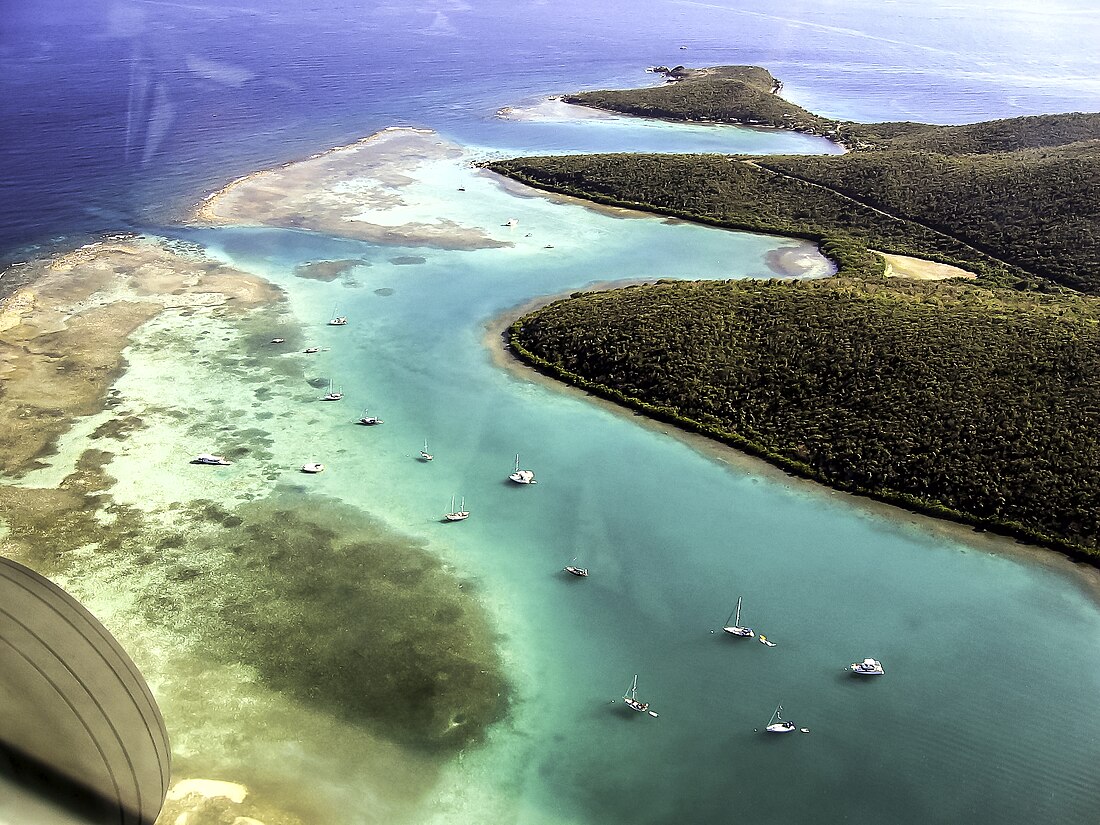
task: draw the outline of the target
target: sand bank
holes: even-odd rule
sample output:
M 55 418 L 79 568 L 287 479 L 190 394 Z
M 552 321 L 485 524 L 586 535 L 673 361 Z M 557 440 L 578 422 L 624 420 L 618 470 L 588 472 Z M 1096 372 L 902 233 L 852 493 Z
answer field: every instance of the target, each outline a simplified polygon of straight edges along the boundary
M 462 156 L 463 150 L 424 130 L 389 128 L 348 146 L 335 148 L 303 160 L 245 176 L 207 197 L 191 218 L 206 224 L 259 225 L 315 231 L 343 237 L 400 246 L 420 246 L 454 250 L 469 250 L 510 246 L 510 241 L 494 238 L 486 227 L 464 225 L 456 216 L 448 217 L 448 203 L 440 201 L 437 218 L 429 222 L 403 215 L 408 206 L 402 190 L 416 184 L 415 170 L 425 165 Z
M 0 375 L 5 390 L 0 398 L 0 416 L 7 424 L 0 433 L 0 472 L 17 477 L 36 465 L 36 459 L 50 452 L 54 443 L 76 417 L 90 415 L 102 409 L 106 391 L 123 367 L 122 351 L 135 329 L 168 308 L 203 306 L 241 312 L 279 299 L 280 291 L 258 278 L 209 261 L 173 252 L 166 243 L 133 240 L 123 243 L 99 243 L 34 264 L 37 278 L 0 304 Z

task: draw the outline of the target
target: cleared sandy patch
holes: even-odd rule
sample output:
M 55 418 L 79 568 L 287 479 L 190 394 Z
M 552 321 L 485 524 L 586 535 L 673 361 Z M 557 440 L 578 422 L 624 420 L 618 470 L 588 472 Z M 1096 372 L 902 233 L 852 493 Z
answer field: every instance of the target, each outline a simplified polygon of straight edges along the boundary
M 955 278 L 975 279 L 976 275 L 966 270 L 950 265 L 907 256 L 883 253 L 875 251 L 886 260 L 886 276 L 900 278 L 920 280 L 945 280 Z

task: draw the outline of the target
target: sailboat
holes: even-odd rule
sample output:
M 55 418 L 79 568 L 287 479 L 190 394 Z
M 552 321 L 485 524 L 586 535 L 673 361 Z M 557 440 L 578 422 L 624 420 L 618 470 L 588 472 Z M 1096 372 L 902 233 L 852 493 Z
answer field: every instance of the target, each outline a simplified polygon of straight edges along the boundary
M 448 521 L 454 522 L 467 519 L 470 515 L 469 511 L 465 510 L 464 501 L 464 496 L 461 500 L 461 503 L 457 510 L 455 507 L 455 496 L 452 494 L 450 511 L 445 514 L 444 518 Z
M 322 397 L 321 401 L 332 401 L 341 400 L 344 394 L 340 391 L 334 391 L 332 385 L 332 381 L 329 379 L 328 389 L 328 393 Z
M 420 460 L 425 462 L 433 460 L 434 456 L 428 452 L 428 444 L 426 439 L 425 439 L 423 448 L 419 452 Z
M 638 677 L 639 676 L 635 675 L 631 686 L 623 697 L 624 703 L 633 710 L 640 712 L 646 712 L 655 717 L 659 714 L 649 710 L 649 703 L 644 703 L 637 700 L 636 696 Z
M 367 414 L 367 410 L 365 407 L 362 417 L 356 422 L 362 425 L 372 426 L 384 423 L 381 419 Z
M 513 482 L 521 484 L 532 484 L 536 483 L 533 471 L 520 469 L 520 458 L 518 453 L 516 456 L 514 472 L 507 477 Z
M 727 625 L 723 627 L 724 632 L 737 637 L 748 637 L 750 638 L 756 636 L 752 628 L 739 626 L 739 621 L 742 599 L 739 595 L 735 612 L 731 614 L 727 621 Z M 733 619 L 733 624 L 729 625 L 730 619 Z
M 766 732 L 773 733 L 787 733 L 795 731 L 797 727 L 793 722 L 782 719 L 780 714 L 782 706 L 778 705 L 769 722 L 765 729 Z
M 334 306 L 332 317 L 328 322 L 328 325 L 337 326 L 347 325 L 347 316 L 340 316 L 336 314 L 337 307 Z
M 571 564 L 563 568 L 565 572 L 567 572 L 575 576 L 582 577 L 588 577 L 589 573 L 587 568 L 580 567 L 573 564 Z M 578 558 L 573 558 L 572 562 L 576 562 Z

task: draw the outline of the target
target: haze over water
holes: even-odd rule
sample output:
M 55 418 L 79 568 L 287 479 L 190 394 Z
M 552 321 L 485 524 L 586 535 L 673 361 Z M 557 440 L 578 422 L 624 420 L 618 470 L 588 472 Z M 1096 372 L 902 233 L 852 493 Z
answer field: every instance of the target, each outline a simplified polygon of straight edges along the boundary
M 487 321 L 530 299 L 616 278 L 760 276 L 778 239 L 600 215 L 577 206 L 515 196 L 456 162 L 421 181 L 417 205 L 430 220 L 433 201 L 466 197 L 463 215 L 517 245 L 468 253 L 391 247 L 268 229 L 155 230 L 226 180 L 398 124 L 425 126 L 483 153 L 616 150 L 823 151 L 819 142 L 794 136 L 612 120 L 562 123 L 495 119 L 495 109 L 574 88 L 649 83 L 641 69 L 654 63 L 756 63 L 772 69 L 799 103 L 834 116 L 952 122 L 1046 111 L 1100 109 L 1093 48 L 1097 16 L 1082 5 L 1042 15 L 1022 7 L 994 18 L 978 7 L 831 3 L 785 6 L 688 3 L 612 4 L 600 8 L 453 3 L 418 7 L 298 9 L 281 3 L 225 8 L 154 3 L 15 11 L 5 24 L 0 68 L 18 115 L 3 123 L 5 253 L 88 231 L 131 229 L 169 232 L 283 286 L 304 335 L 330 347 L 308 372 L 340 382 L 348 399 L 340 410 L 304 413 L 299 395 L 278 393 L 262 407 L 217 396 L 235 377 L 217 372 L 218 336 L 196 343 L 200 355 L 176 371 L 163 340 L 188 341 L 185 325 L 139 331 L 120 387 L 129 404 L 184 408 L 205 392 L 238 427 L 263 429 L 278 454 L 324 457 L 330 467 L 312 488 L 355 505 L 427 545 L 473 581 L 494 619 L 518 699 L 484 749 L 467 753 L 409 821 L 567 823 L 755 822 L 1093 822 L 1099 809 L 1100 721 L 1087 712 L 1100 684 L 1100 610 L 1066 570 L 980 550 L 853 507 L 840 497 L 723 463 L 627 416 L 503 371 L 482 345 Z M 121 501 L 161 503 L 181 493 L 167 481 L 194 435 L 164 424 L 112 464 Z M 303 733 L 304 746 L 273 774 L 303 793 L 323 776 L 322 744 Z M 292 277 L 299 263 L 360 258 L 371 265 L 330 284 Z M 746 621 L 778 642 L 776 649 L 723 637 L 719 629 L 740 593 Z M 778 702 L 811 734 L 765 739 L 759 732 Z M 659 719 L 624 713 L 617 701 L 635 673 Z M 888 675 L 873 684 L 852 681 L 841 669 L 866 655 L 882 658 Z M 464 495 L 474 516 L 461 526 L 437 523 L 452 494 Z M 236 496 L 243 481 L 229 474 L 173 483 L 212 485 L 208 495 Z M 517 451 L 541 483 L 520 489 L 504 482 Z M 387 420 L 379 429 L 348 426 L 363 405 Z M 559 573 L 575 555 L 593 572 L 584 582 Z M 334 305 L 353 320 L 346 330 L 324 326 Z M 346 821 L 388 821 L 366 803 Z M 414 460 L 425 437 L 437 459 L 429 466 Z M 509 235 L 499 224 L 512 216 L 521 222 Z

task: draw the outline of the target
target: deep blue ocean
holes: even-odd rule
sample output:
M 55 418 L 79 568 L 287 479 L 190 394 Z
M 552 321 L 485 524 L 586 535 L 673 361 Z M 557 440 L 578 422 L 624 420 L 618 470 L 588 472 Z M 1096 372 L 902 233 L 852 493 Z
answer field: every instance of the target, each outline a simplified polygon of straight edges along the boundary
M 391 125 L 429 126 L 450 137 L 481 145 L 492 137 L 494 109 L 534 96 L 592 87 L 642 85 L 656 80 L 642 71 L 648 64 L 763 64 L 786 82 L 786 96 L 822 114 L 861 120 L 919 120 L 950 123 L 1045 112 L 1100 110 L 1100 10 L 1089 0 L 1046 3 L 858 0 L 800 0 L 779 4 L 755 0 L 602 0 L 598 2 L 506 2 L 502 0 L 428 0 L 421 3 L 275 0 L 155 2 L 83 0 L 5 0 L 0 7 L 0 266 L 30 256 L 45 247 L 83 242 L 87 235 L 170 222 L 203 194 L 248 171 L 304 156 Z

